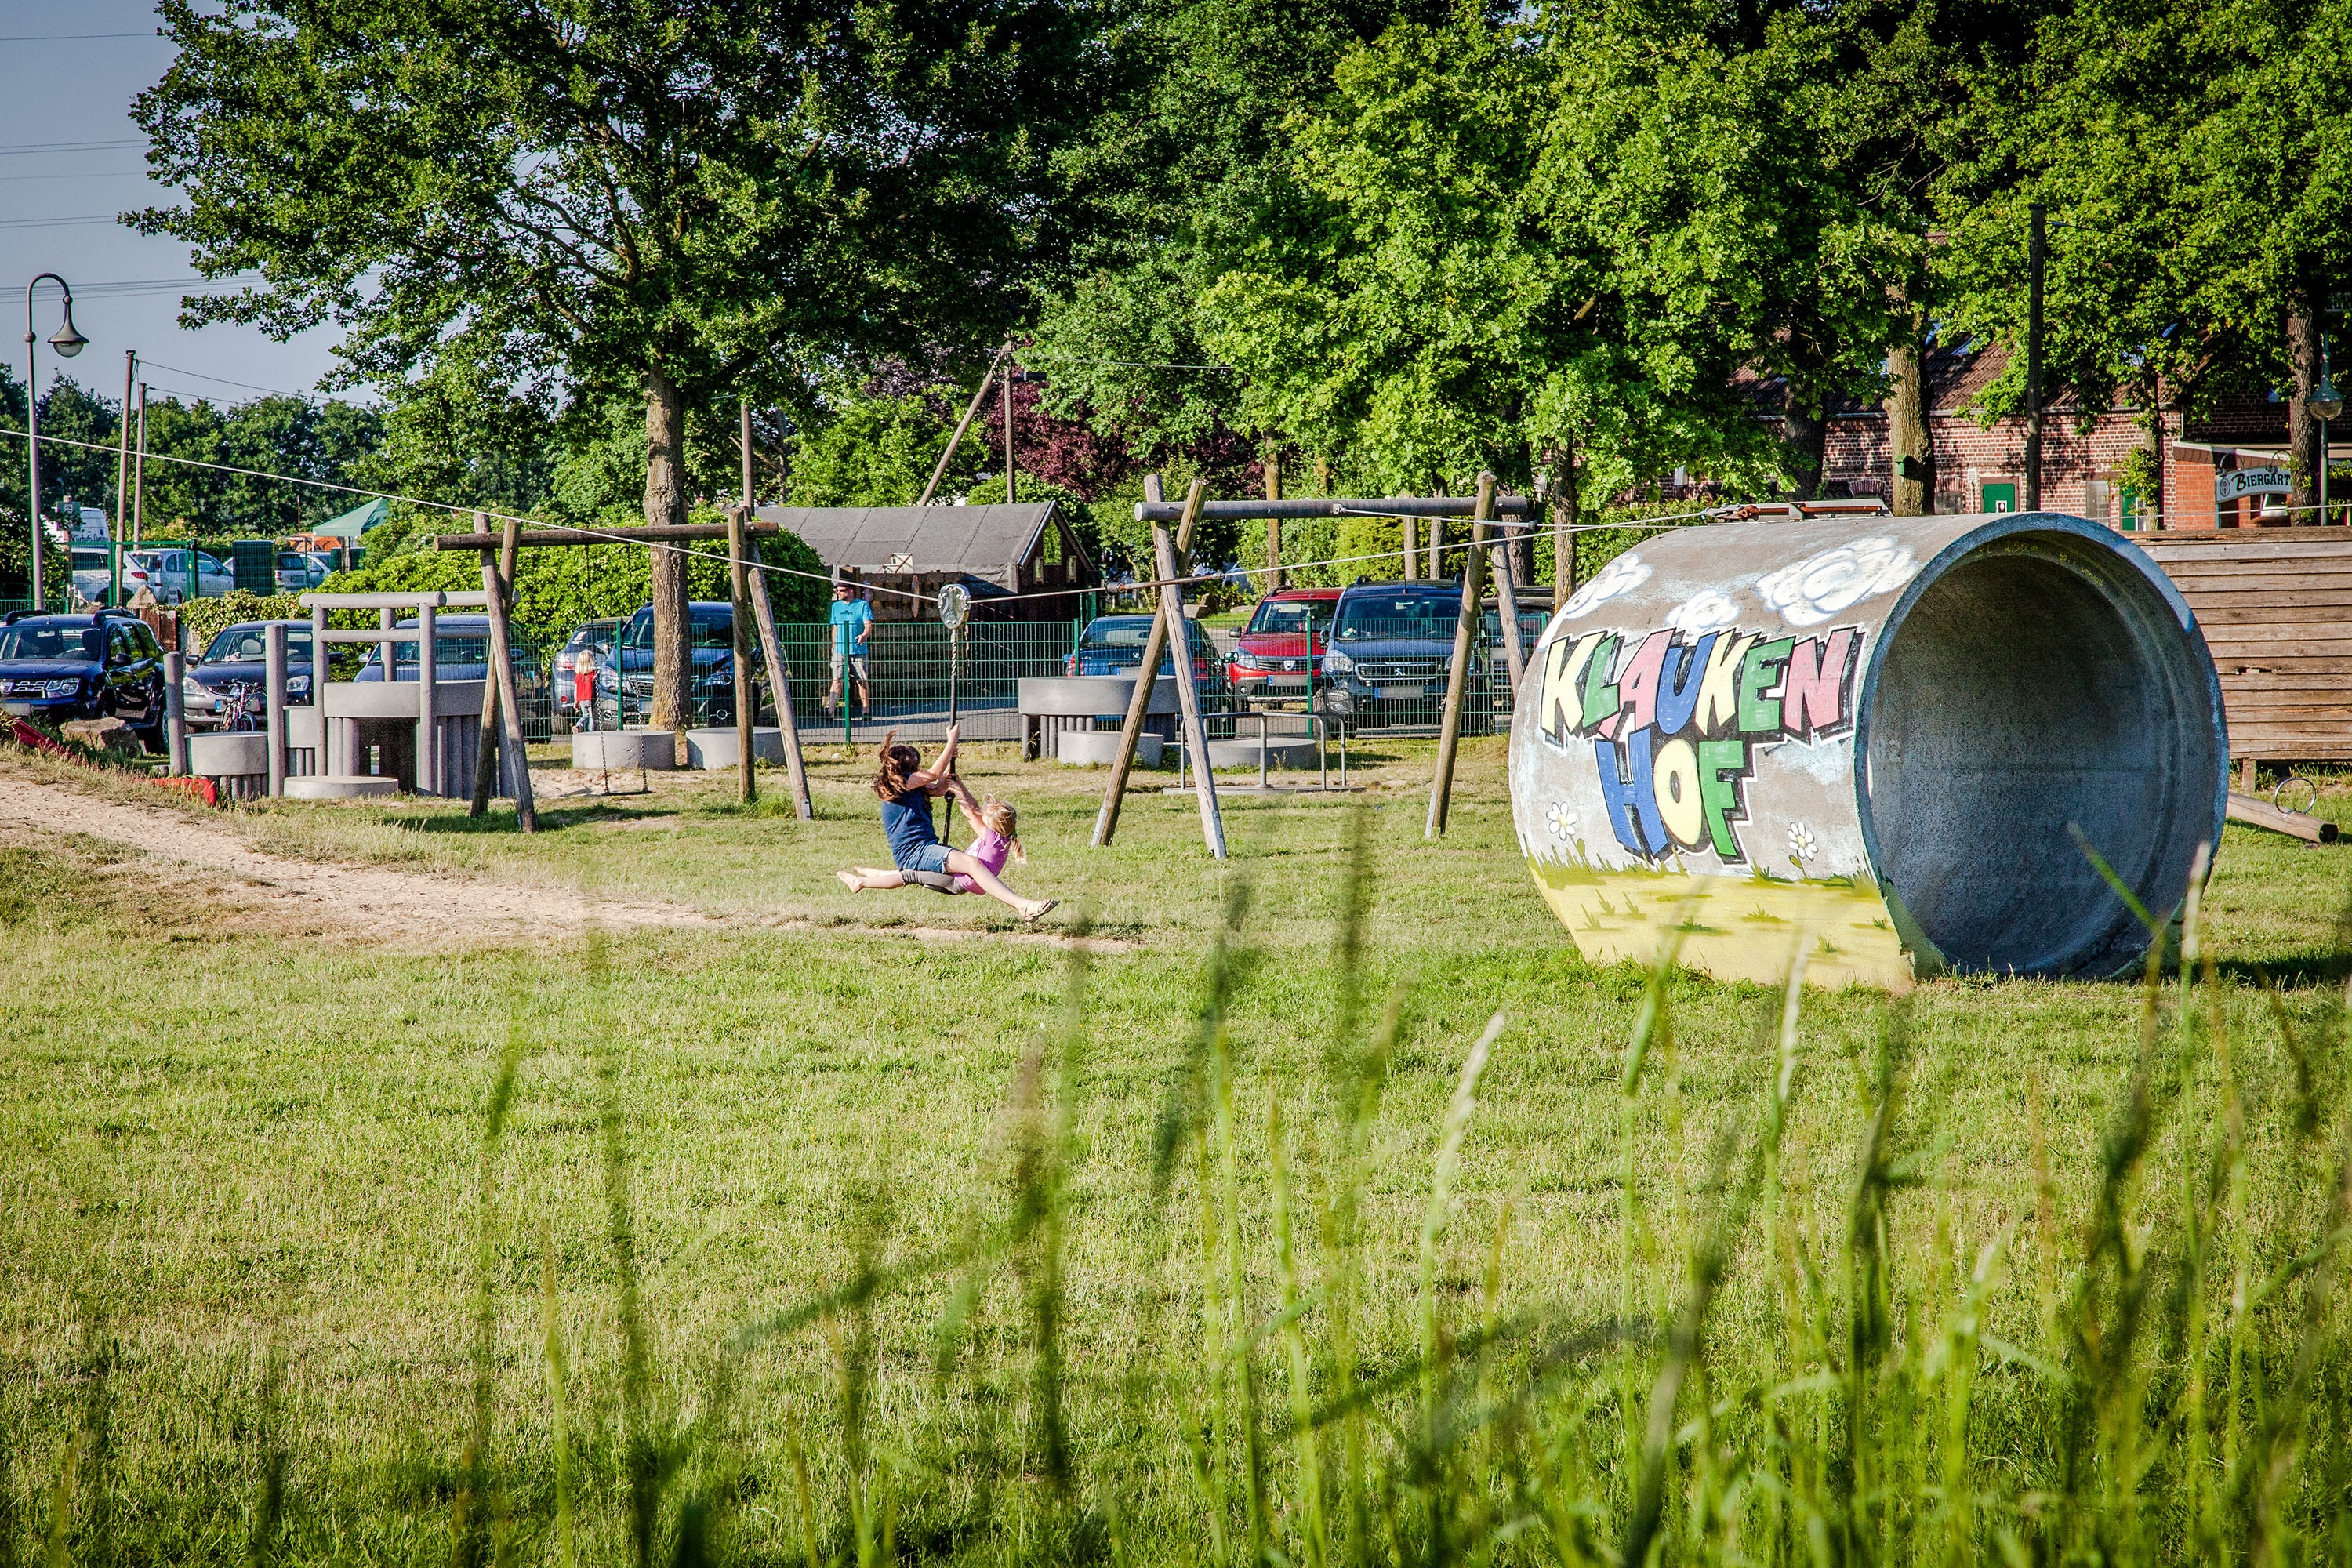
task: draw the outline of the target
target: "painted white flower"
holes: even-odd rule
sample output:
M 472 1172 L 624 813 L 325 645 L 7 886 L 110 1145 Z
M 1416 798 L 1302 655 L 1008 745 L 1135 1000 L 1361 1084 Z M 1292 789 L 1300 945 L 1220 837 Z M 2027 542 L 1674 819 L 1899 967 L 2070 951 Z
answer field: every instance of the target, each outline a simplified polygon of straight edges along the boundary
M 1813 858 L 1817 852 L 1817 842 L 1809 826 L 1801 822 L 1792 821 L 1789 826 L 1788 837 L 1790 858 L 1801 864 Z
M 1628 552 L 1611 560 L 1588 582 L 1575 591 L 1562 607 L 1561 619 L 1571 619 L 1582 616 L 1600 605 L 1638 587 L 1652 575 L 1652 568 L 1641 561 L 1637 552 Z
M 1546 821 L 1550 832 L 1562 840 L 1572 839 L 1580 822 L 1578 816 L 1570 806 L 1568 802 L 1554 802 L 1546 810 Z
M 1761 578 L 1756 586 L 1760 598 L 1790 626 L 1818 625 L 1862 600 L 1900 588 L 1915 575 L 1917 568 L 1908 549 L 1887 537 L 1873 535 L 1837 546 Z
M 1729 596 L 1714 590 L 1702 590 L 1667 615 L 1664 624 L 1694 640 L 1709 632 L 1725 630 L 1734 626 L 1738 617 L 1738 605 Z

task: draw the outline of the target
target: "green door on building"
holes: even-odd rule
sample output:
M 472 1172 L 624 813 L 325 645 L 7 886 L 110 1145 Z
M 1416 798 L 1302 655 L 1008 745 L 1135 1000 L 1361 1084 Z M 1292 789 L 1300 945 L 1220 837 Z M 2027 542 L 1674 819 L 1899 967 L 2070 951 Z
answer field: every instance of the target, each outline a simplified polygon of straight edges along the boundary
M 2017 485 L 2013 482 L 1986 482 L 1981 487 L 1981 500 L 1980 510 L 1986 512 L 2008 512 L 2017 510 Z

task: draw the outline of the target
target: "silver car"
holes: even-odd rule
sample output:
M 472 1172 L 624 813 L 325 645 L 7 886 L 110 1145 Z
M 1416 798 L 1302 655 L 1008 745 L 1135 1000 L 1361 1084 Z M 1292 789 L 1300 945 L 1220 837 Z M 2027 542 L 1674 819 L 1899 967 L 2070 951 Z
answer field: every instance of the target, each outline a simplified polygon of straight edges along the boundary
M 177 604 L 190 597 L 223 596 L 236 587 L 235 574 L 231 568 L 212 555 L 182 548 L 140 549 L 125 552 L 125 563 L 138 564 L 159 603 Z M 194 585 L 191 593 L 190 558 L 193 553 L 194 563 Z

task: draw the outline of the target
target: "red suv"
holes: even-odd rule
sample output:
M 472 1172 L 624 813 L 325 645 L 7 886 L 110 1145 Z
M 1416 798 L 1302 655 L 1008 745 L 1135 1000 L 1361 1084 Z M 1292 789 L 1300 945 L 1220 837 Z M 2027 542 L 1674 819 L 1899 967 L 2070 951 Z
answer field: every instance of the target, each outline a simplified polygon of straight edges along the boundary
M 1334 611 L 1342 591 L 1337 588 L 1297 588 L 1277 591 L 1259 602 L 1226 664 L 1233 692 L 1245 702 L 1306 701 L 1319 675 Z

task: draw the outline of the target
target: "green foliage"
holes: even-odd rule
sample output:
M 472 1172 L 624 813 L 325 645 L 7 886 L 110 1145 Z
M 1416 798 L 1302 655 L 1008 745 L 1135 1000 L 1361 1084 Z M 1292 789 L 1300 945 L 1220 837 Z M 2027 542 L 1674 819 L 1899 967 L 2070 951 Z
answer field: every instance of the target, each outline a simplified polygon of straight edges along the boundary
M 798 506 L 895 507 L 914 505 L 954 429 L 951 418 L 927 395 L 847 397 L 837 402 L 828 420 L 801 437 L 793 468 L 791 504 Z M 941 484 L 940 496 L 950 497 L 969 491 L 989 462 L 988 431 L 969 432 Z
M 2049 208 L 2044 375 L 2051 385 L 2071 386 L 2094 408 L 2122 400 L 2195 407 L 2238 385 L 2294 384 L 2294 366 L 2281 326 L 2352 268 L 2352 173 L 2336 154 L 2352 93 L 2352 8 L 2249 0 L 2188 7 L 2150 0 L 2081 0 L 2043 22 L 2027 56 L 1971 82 L 1961 158 L 1939 181 L 1937 192 L 1952 241 L 1940 256 L 1949 330 L 2021 344 L 2025 326 L 2027 204 L 2040 200 Z M 1983 398 L 1988 415 L 2014 409 L 2022 395 L 2022 354 Z

